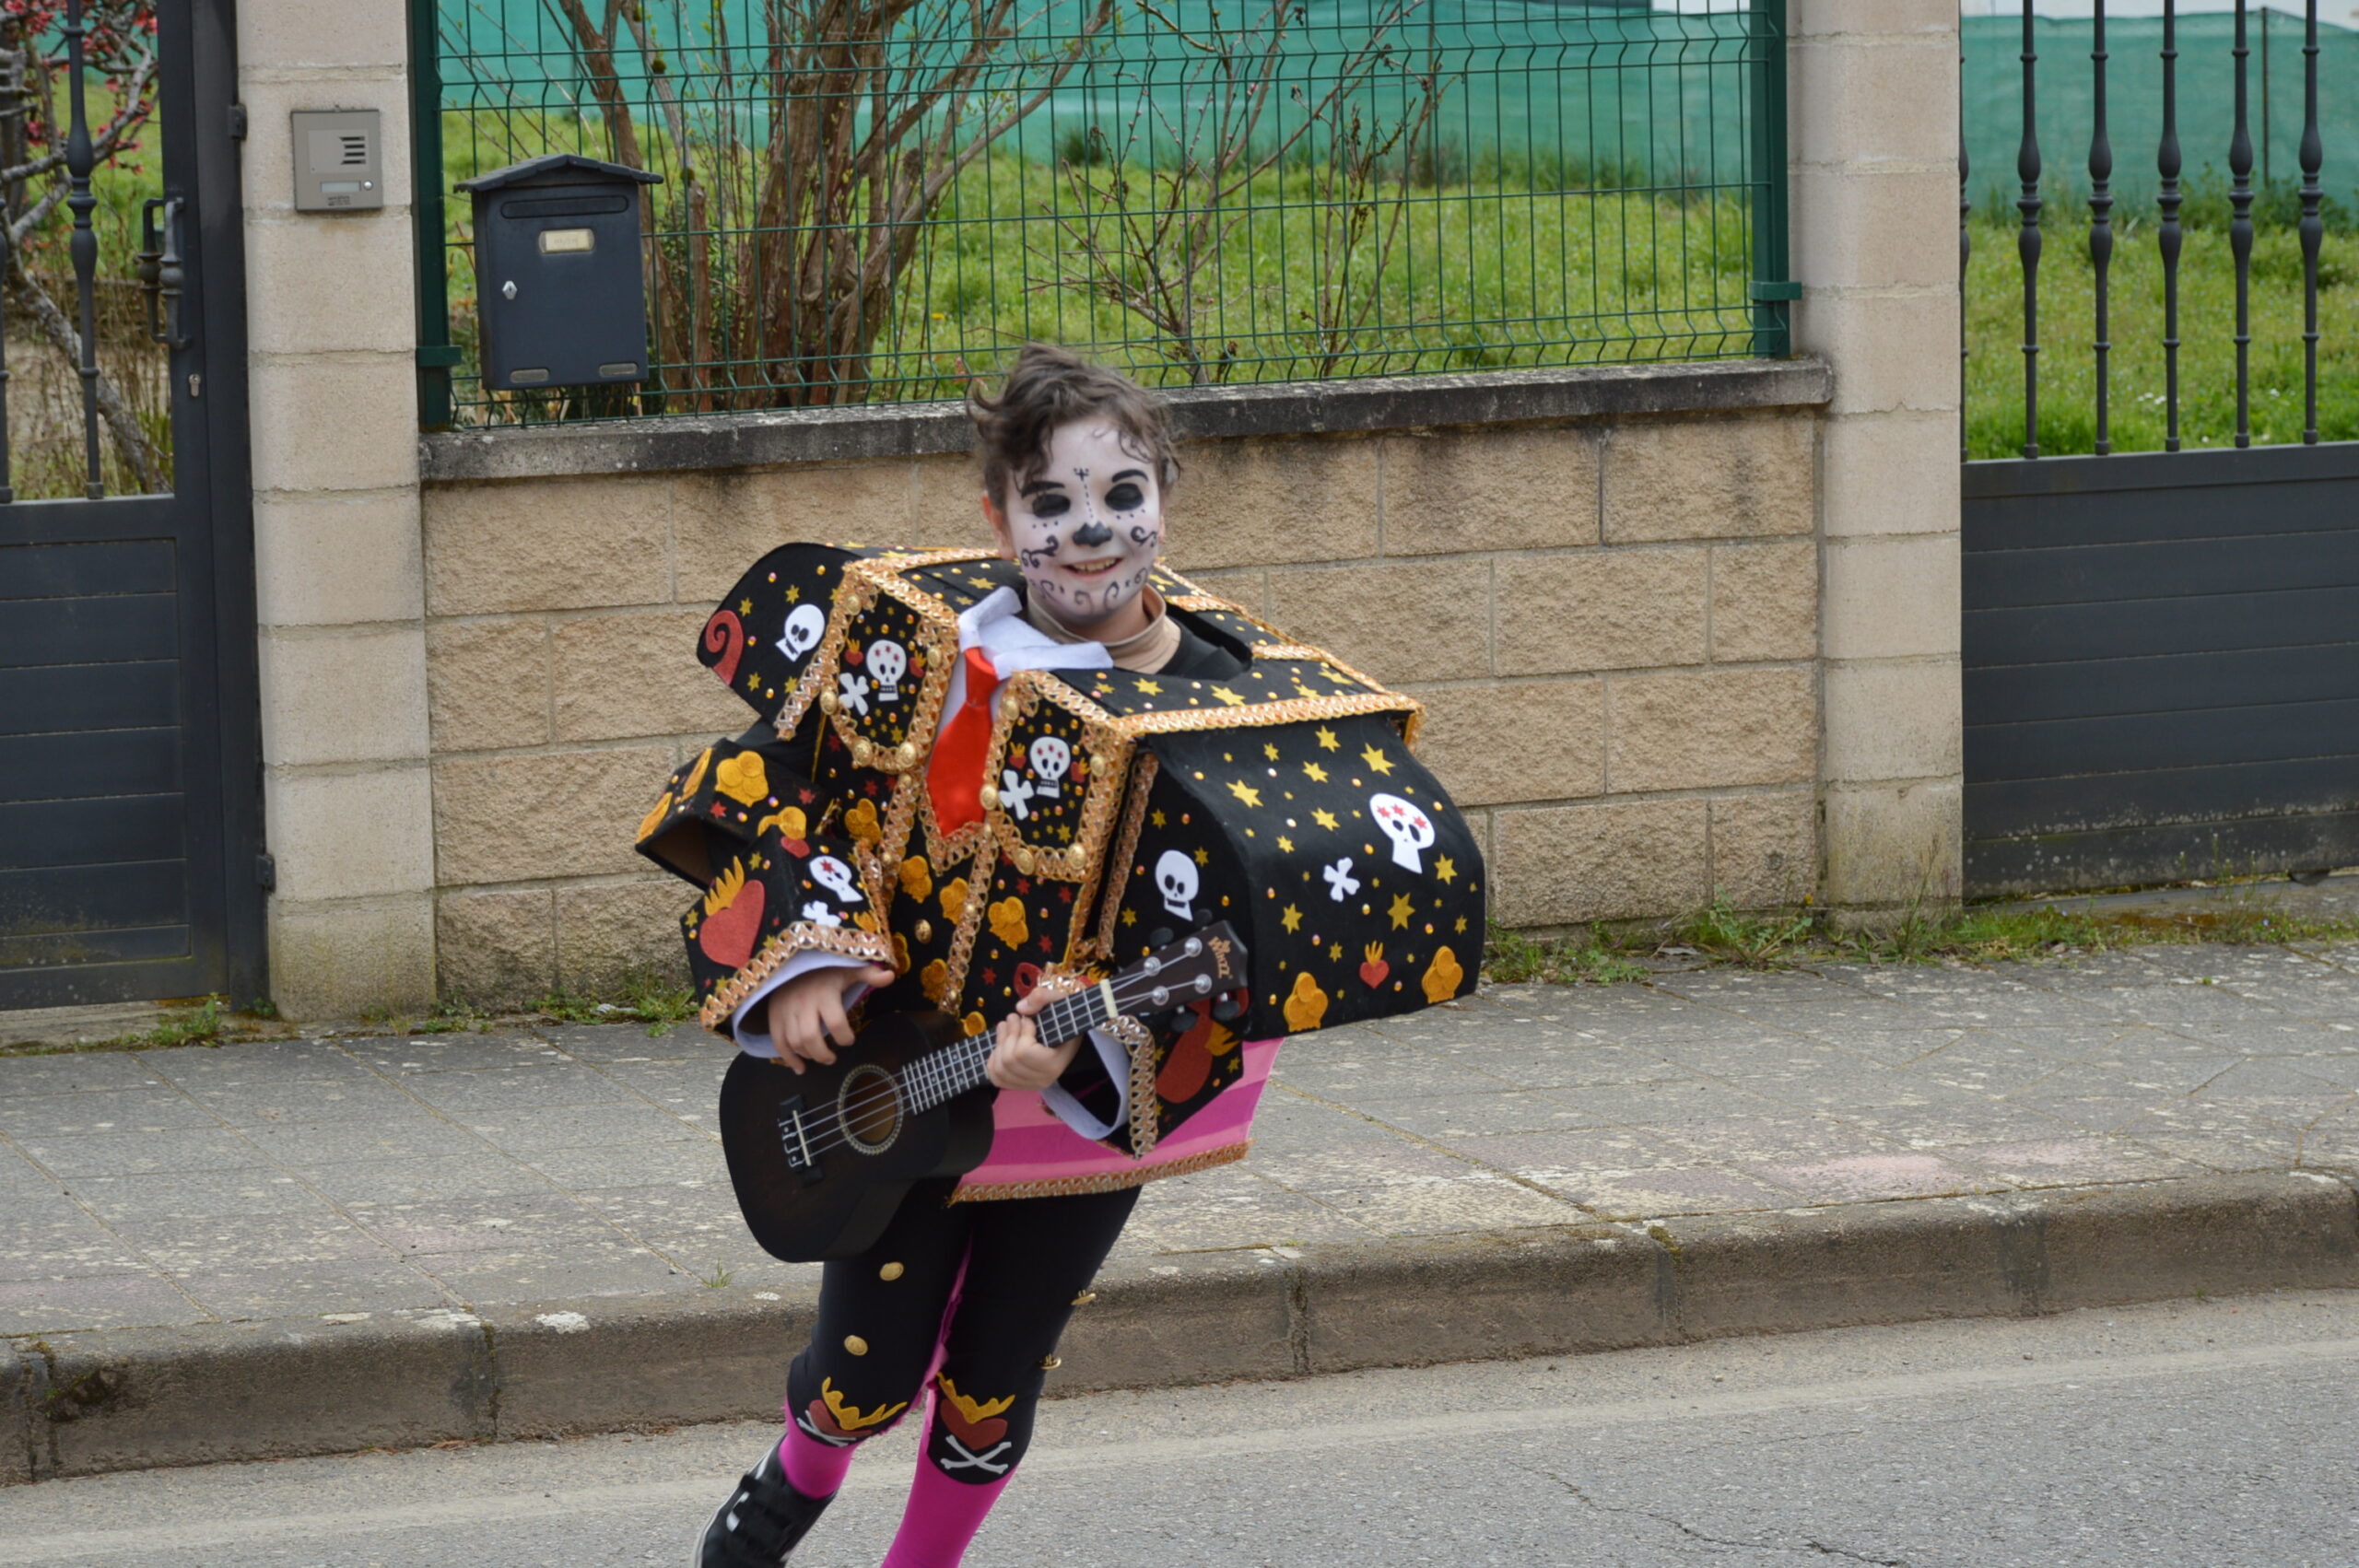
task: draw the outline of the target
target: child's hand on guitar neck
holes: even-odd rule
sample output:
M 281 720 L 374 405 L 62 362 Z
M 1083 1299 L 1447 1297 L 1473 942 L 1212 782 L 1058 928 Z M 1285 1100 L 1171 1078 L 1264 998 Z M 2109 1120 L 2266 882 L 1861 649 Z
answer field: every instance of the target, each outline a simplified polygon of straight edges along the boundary
M 1086 1035 L 1077 1036 L 1054 1048 L 1040 1042 L 1033 1018 L 1050 1000 L 1045 990 L 1036 989 L 1018 1001 L 1015 1012 L 1002 1021 L 992 1052 L 986 1064 L 986 1075 L 992 1083 L 1003 1090 L 1039 1091 L 1056 1082 L 1074 1059 Z
M 801 1074 L 806 1063 L 832 1064 L 836 1059 L 828 1039 L 847 1047 L 854 1042 L 856 1032 L 849 1020 L 846 995 L 855 987 L 875 988 L 889 984 L 895 977 L 893 971 L 875 965 L 854 967 L 833 966 L 816 969 L 783 984 L 767 999 L 769 1034 L 778 1048 L 780 1063 Z

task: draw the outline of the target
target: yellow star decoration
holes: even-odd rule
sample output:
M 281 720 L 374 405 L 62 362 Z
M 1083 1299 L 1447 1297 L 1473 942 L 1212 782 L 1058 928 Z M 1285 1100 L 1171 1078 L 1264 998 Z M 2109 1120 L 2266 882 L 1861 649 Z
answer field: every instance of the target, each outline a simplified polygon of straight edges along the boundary
M 1160 695 L 1163 689 L 1158 683 L 1140 677 L 1136 682 L 1136 689 L 1146 695 Z
M 1363 759 L 1368 767 L 1380 775 L 1389 775 L 1392 767 L 1391 761 L 1372 744 L 1363 750 Z
M 1164 810 L 1156 809 L 1151 814 L 1151 822 L 1153 826 L 1159 829 L 1167 826 L 1168 819 Z
M 1451 883 L 1457 874 L 1457 871 L 1451 859 L 1446 855 L 1438 858 L 1434 873 L 1438 881 L 1446 884 Z
M 1273 762 L 1279 759 L 1279 749 L 1273 743 L 1265 743 L 1263 750 L 1266 759 Z
M 1338 822 L 1333 814 L 1322 809 L 1313 811 L 1313 818 L 1320 827 L 1332 831 L 1338 827 Z
M 799 586 L 790 584 L 785 592 L 785 599 L 790 604 L 798 602 L 801 597 Z
M 1193 852 L 1193 858 L 1199 866 L 1208 865 L 1210 857 L 1208 851 L 1201 848 Z
M 1329 775 L 1321 766 L 1314 762 L 1304 764 L 1304 771 L 1313 781 L 1323 782 L 1328 780 Z
M 1137 917 L 1134 909 L 1126 907 L 1122 909 L 1121 917 L 1122 924 L 1127 927 L 1135 925 Z M 1464 923 L 1462 917 L 1460 923 L 1461 930 Z
M 1330 728 L 1322 726 L 1316 732 L 1316 738 L 1320 747 L 1331 751 L 1339 749 L 1339 740 Z
M 1407 895 L 1400 895 L 1395 897 L 1389 911 L 1394 929 L 1407 929 L 1413 913 L 1413 905 Z
M 1292 853 L 1295 846 L 1289 837 L 1278 836 L 1277 842 L 1283 853 Z
M 751 614 L 754 609 L 753 602 L 749 599 L 744 599 L 740 601 L 739 610 L 741 614 Z
M 1455 927 L 1456 932 L 1462 933 L 1467 930 L 1467 919 L 1462 916 L 1457 919 Z
M 1296 906 L 1290 903 L 1282 912 L 1282 926 L 1288 934 L 1292 934 L 1298 930 L 1302 918 L 1301 913 Z
M 1247 700 L 1240 695 L 1226 687 L 1214 687 L 1211 695 L 1226 706 L 1240 706 Z
M 1238 779 L 1227 787 L 1233 795 L 1249 807 L 1259 807 L 1262 803 L 1258 790 Z

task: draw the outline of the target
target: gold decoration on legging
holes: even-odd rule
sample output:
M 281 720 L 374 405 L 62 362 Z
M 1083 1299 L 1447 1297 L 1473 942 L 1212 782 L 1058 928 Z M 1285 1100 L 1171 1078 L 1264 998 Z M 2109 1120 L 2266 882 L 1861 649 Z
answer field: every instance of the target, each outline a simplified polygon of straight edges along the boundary
M 853 1356 L 864 1356 L 868 1352 L 869 1347 L 865 1340 L 857 1335 L 847 1335 L 843 1341 L 844 1349 Z
M 1062 1358 L 1053 1353 L 1044 1357 L 1039 1364 L 1040 1369 L 1045 1371 L 1057 1369 L 1062 1365 Z
M 905 1272 L 904 1266 L 897 1261 L 888 1261 L 879 1269 L 879 1279 L 888 1282 L 900 1279 Z
M 980 1423 L 1006 1414 L 1015 1403 L 1014 1395 L 996 1399 L 975 1399 L 958 1392 L 952 1379 L 946 1375 L 939 1375 L 936 1379 L 939 1389 L 966 1423 Z
M 864 1412 L 855 1406 L 847 1403 L 840 1392 L 833 1388 L 831 1379 L 823 1379 L 822 1392 L 826 1411 L 841 1433 L 848 1435 L 886 1422 L 907 1408 L 907 1401 L 881 1406 L 873 1410 Z
M 1088 1305 L 1097 1299 L 1097 1293 L 1089 1290 L 1084 1290 L 1074 1297 L 1072 1305 L 1077 1306 Z

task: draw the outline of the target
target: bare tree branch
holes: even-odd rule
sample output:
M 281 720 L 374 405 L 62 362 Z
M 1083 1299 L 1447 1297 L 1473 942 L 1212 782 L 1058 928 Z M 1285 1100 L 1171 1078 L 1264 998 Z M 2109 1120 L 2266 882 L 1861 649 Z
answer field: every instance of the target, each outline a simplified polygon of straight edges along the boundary
M 158 493 L 170 488 L 163 462 L 113 381 L 101 371 L 96 379 L 96 398 L 100 414 L 123 460 L 135 476 L 143 493 Z M 44 337 L 70 367 L 78 372 L 82 353 L 82 337 L 41 284 L 23 266 L 19 251 L 10 248 L 6 284 L 12 302 L 29 313 L 41 328 Z

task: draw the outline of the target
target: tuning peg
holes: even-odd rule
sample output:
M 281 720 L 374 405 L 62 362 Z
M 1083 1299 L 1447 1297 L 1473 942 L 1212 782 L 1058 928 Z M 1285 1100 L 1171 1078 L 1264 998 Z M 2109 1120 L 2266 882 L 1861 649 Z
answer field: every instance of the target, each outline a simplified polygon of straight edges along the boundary
M 1182 1035 L 1194 1026 L 1196 1019 L 1192 1010 L 1182 1007 L 1172 1011 L 1160 1021 L 1160 1032 L 1174 1035 Z
M 1148 935 L 1148 942 L 1150 949 L 1160 949 L 1174 943 L 1177 935 L 1170 927 L 1166 926 L 1154 929 Z
M 1246 1004 L 1234 994 L 1224 997 L 1211 1008 L 1211 1016 L 1216 1021 L 1225 1024 L 1233 1023 L 1246 1012 Z

